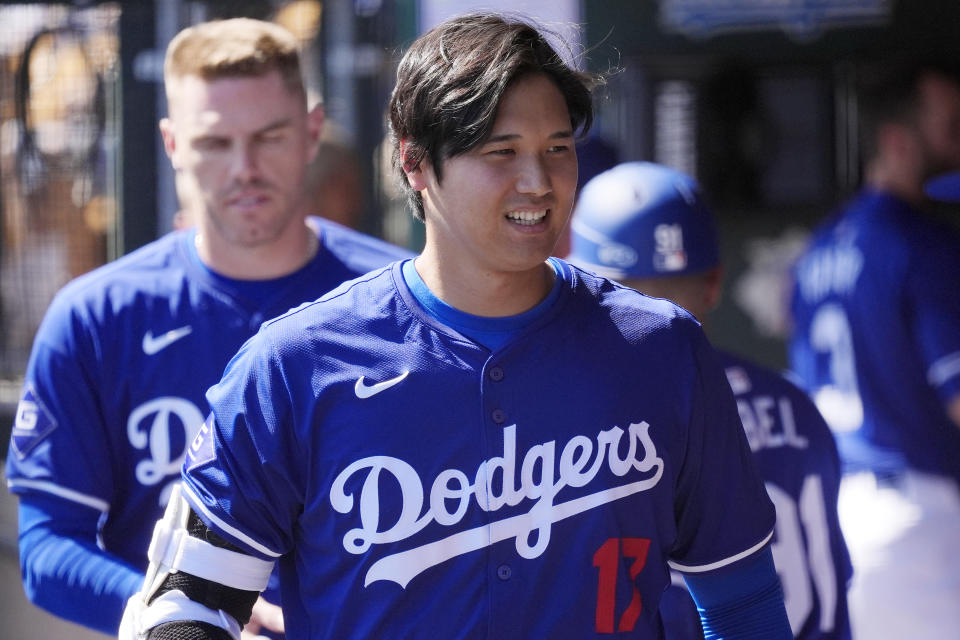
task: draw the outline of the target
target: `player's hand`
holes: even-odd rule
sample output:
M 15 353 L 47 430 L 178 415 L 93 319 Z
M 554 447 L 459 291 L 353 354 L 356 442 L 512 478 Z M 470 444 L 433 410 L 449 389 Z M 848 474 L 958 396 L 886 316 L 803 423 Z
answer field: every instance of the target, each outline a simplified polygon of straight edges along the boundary
M 261 597 L 256 602 L 253 607 L 250 620 L 244 628 L 242 635 L 242 640 L 255 640 L 263 636 L 256 635 L 265 630 L 284 634 L 285 630 L 282 609 L 275 605 L 268 602 Z

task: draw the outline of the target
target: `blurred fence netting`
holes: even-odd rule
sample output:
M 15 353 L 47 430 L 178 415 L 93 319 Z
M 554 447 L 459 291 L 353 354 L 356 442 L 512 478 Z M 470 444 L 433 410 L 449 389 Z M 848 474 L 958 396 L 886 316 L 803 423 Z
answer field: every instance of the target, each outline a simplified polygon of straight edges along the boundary
M 108 261 L 118 221 L 118 111 L 119 4 L 108 3 L 82 8 L 61 4 L 29 4 L 0 5 L 0 240 L 0 393 L 17 393 L 36 329 L 55 292 L 68 280 Z

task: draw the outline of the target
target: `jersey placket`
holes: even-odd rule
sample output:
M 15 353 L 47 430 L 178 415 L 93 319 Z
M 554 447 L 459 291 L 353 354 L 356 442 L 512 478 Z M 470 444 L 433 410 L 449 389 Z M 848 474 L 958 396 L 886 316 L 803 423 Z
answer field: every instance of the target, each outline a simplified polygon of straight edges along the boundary
M 516 444 L 516 426 L 511 419 L 511 407 L 507 399 L 510 390 L 507 360 L 500 351 L 492 355 L 485 364 L 481 376 L 481 401 L 485 430 L 483 439 L 487 492 L 487 520 L 489 526 L 519 513 L 513 507 L 524 498 L 517 495 L 520 469 Z M 522 583 L 522 558 L 517 554 L 515 539 L 509 538 L 492 544 L 487 548 L 485 573 L 489 597 L 488 638 L 509 638 L 517 633 L 517 627 L 507 614 L 516 604 L 515 600 L 517 585 Z

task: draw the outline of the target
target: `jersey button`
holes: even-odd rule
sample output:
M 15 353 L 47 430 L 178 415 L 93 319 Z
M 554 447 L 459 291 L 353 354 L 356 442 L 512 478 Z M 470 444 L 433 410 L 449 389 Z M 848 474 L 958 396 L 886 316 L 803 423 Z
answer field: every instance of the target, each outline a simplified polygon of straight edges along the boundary
M 511 578 L 512 574 L 512 570 L 510 566 L 506 564 L 502 564 L 497 569 L 497 574 L 498 578 L 502 581 L 507 581 Z
M 501 381 L 504 377 L 504 372 L 502 368 L 498 366 L 490 368 L 489 375 L 490 379 L 496 382 Z
M 506 415 L 504 411 L 500 409 L 494 409 L 491 413 L 491 417 L 494 423 L 498 424 L 502 424 L 506 419 Z

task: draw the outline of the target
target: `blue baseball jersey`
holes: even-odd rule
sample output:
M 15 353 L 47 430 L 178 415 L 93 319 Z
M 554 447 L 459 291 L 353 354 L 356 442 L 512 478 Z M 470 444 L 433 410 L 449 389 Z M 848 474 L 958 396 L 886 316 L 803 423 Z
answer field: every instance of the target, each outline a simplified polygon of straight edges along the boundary
M 845 471 L 868 470 L 893 473 L 906 467 L 960 479 L 960 430 L 949 419 L 943 405 L 960 392 L 960 240 L 951 228 L 928 221 L 923 214 L 892 195 L 868 189 L 849 202 L 843 211 L 815 231 L 808 249 L 796 265 L 792 311 L 795 325 L 790 347 L 791 365 L 835 432 Z
M 755 469 L 729 384 L 697 322 L 680 308 L 555 261 L 562 287 L 547 310 L 493 352 L 443 324 L 421 306 L 404 281 L 401 262 L 349 282 L 322 298 L 267 323 L 242 349 L 207 396 L 212 411 L 184 463 L 185 493 L 192 506 L 215 531 L 261 558 L 278 559 L 288 638 L 588 638 L 622 632 L 637 638 L 660 638 L 659 598 L 670 581 L 670 568 L 695 572 L 726 566 L 763 548 L 772 536 L 775 513 Z
M 399 248 L 319 218 L 310 218 L 321 240 L 315 258 L 299 271 L 276 280 L 241 283 L 218 276 L 203 266 L 192 247 L 195 231 L 175 232 L 71 282 L 56 295 L 36 336 L 8 452 L 6 474 L 13 493 L 43 492 L 102 511 L 99 545 L 138 568 L 146 569 L 146 551 L 155 522 L 162 514 L 171 484 L 180 480 L 180 469 L 186 450 L 209 411 L 204 394 L 220 378 L 227 362 L 264 321 L 308 300 L 314 300 L 346 280 L 410 254 Z
M 846 593 L 852 568 L 838 520 L 837 503 L 841 473 L 837 449 L 829 427 L 805 393 L 782 376 L 722 350 L 720 356 L 759 472 L 776 509 L 777 521 L 772 547 L 774 560 L 784 593 L 784 600 L 794 637 L 803 640 L 841 640 L 851 638 Z M 703 637 L 694 605 L 685 597 L 673 593 L 664 602 L 664 619 L 674 621 L 667 627 L 669 640 L 686 640 Z

